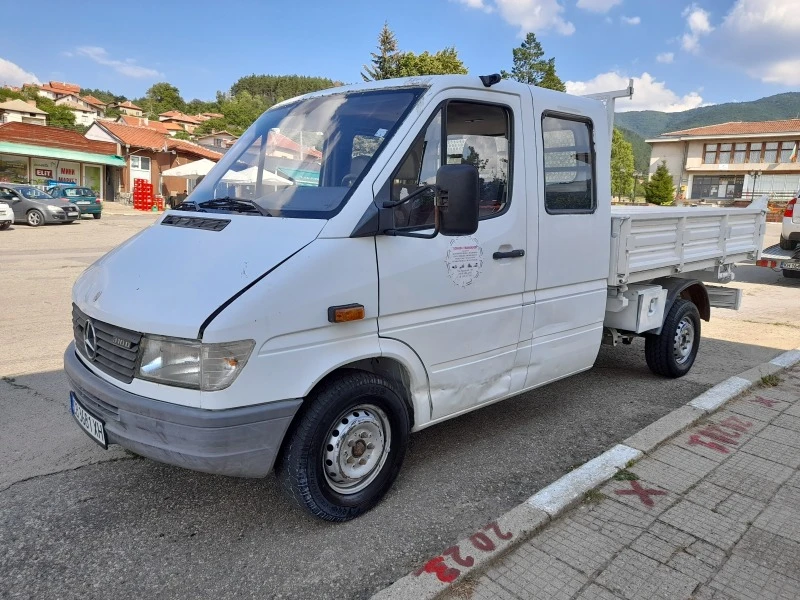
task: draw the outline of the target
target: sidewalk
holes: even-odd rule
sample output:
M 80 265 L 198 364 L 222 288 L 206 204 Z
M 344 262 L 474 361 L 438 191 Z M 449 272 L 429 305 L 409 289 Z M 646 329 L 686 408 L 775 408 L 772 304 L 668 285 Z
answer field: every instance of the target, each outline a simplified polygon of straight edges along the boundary
M 153 212 L 135 210 L 132 205 L 125 205 L 118 202 L 113 202 L 107 201 L 103 203 L 102 209 L 104 213 L 112 215 L 137 216 L 149 215 L 154 216 L 163 214 L 161 212 L 151 213 Z
M 408 578 L 428 587 L 436 581 L 440 591 L 430 596 L 451 600 L 576 599 L 585 600 L 640 599 L 751 600 L 800 598 L 800 363 L 758 383 L 745 394 L 729 402 L 657 447 L 647 447 L 647 429 L 637 435 L 642 444 L 630 444 L 646 453 L 642 459 L 630 461 L 603 485 L 586 493 L 579 505 L 550 521 L 546 504 L 534 497 L 514 511 L 527 511 L 526 521 L 537 511 L 543 514 L 539 525 L 522 537 L 515 532 L 515 516 L 510 513 L 429 562 Z M 504 545 L 512 549 L 479 568 L 482 551 L 501 550 Z M 405 596 L 400 589 L 387 588 L 387 598 Z M 526 540 L 515 547 L 512 535 Z M 676 411 L 697 410 L 690 405 Z M 625 445 L 620 448 L 640 452 Z

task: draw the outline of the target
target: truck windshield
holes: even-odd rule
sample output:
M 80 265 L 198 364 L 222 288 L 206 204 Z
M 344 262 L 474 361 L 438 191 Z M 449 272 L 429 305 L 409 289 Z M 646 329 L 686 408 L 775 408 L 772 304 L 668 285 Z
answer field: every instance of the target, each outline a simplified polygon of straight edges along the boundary
M 245 215 L 324 219 L 334 216 L 345 203 L 351 191 L 424 90 L 424 88 L 398 88 L 371 91 L 343 93 L 310 98 L 268 110 L 252 125 L 192 192 L 179 209 L 209 212 L 230 212 Z

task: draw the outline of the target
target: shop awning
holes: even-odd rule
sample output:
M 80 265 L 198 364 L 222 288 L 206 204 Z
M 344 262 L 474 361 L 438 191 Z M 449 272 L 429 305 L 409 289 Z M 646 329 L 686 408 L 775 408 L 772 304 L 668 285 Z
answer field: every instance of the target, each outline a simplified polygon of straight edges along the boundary
M 123 167 L 127 164 L 122 157 L 114 155 L 108 155 L 63 149 L 0 141 L 0 154 L 12 154 L 72 161 L 99 164 L 119 167 Z

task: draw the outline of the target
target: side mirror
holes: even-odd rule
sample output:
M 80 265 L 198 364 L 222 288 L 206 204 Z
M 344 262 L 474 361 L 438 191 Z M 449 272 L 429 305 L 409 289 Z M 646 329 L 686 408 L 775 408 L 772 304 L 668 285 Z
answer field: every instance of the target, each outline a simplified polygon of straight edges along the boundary
M 475 166 L 467 164 L 442 165 L 437 171 L 436 182 L 440 215 L 439 232 L 447 236 L 470 235 L 477 231 L 479 214 L 479 174 Z

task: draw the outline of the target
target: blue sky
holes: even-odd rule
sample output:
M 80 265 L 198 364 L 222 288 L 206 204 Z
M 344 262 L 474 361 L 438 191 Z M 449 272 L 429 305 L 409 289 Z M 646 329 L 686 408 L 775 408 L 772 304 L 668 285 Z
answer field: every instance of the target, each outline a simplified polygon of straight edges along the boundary
M 800 13 L 797 0 L 700 0 L 694 3 L 669 0 L 410 0 L 390 2 L 384 0 L 208 1 L 181 2 L 170 0 L 64 6 L 62 1 L 38 0 L 35 13 L 47 16 L 38 35 L 29 6 L 16 2 L 3 7 L 4 23 L 26 23 L 24 27 L 5 27 L 0 52 L 0 83 L 18 84 L 31 79 L 66 81 L 137 97 L 156 81 L 168 81 L 179 87 L 184 98 L 213 99 L 217 90 L 227 90 L 239 77 L 253 73 L 321 75 L 346 82 L 360 81 L 359 71 L 376 45 L 377 34 L 387 19 L 403 49 L 418 52 L 455 46 L 470 73 L 478 75 L 511 68 L 511 51 L 527 30 L 536 32 L 548 56 L 555 56 L 558 72 L 570 91 L 586 93 L 622 87 L 629 76 L 636 79 L 637 94 L 633 102 L 620 108 L 680 110 L 711 103 L 750 100 L 800 87 Z

